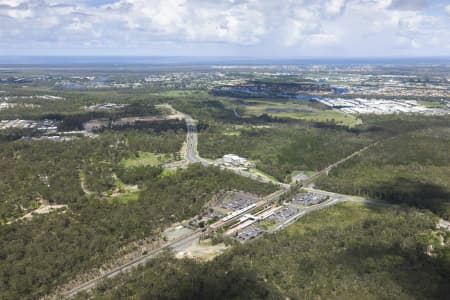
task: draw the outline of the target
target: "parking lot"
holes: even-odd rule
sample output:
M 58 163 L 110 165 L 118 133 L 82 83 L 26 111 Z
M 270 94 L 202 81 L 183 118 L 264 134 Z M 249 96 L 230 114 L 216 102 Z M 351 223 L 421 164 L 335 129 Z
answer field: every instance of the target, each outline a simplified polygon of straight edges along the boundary
M 278 224 L 280 224 L 292 217 L 300 211 L 298 208 L 291 206 L 287 206 L 283 208 L 274 213 L 274 214 L 267 219 L 272 220 L 273 220 Z
M 251 225 L 240 231 L 237 236 L 237 239 L 241 241 L 246 241 L 254 238 L 263 233 L 263 231 L 255 226 L 253 225 Z
M 309 192 L 307 193 L 300 193 L 295 195 L 292 200 L 294 204 L 298 204 L 306 206 L 310 206 L 324 201 L 328 198 L 325 196 L 314 193 Z
M 246 207 L 259 201 L 260 199 L 259 197 L 255 195 L 250 193 L 240 192 L 227 192 L 220 200 L 219 198 L 220 206 L 220 207 L 228 211 L 235 211 Z
M 18 119 L 14 120 L 0 120 L 0 129 L 17 128 L 22 129 L 26 129 L 37 130 L 41 132 L 56 132 L 58 128 L 58 126 L 60 122 L 55 120 L 50 120 L 46 119 L 38 121 L 28 120 L 23 120 Z

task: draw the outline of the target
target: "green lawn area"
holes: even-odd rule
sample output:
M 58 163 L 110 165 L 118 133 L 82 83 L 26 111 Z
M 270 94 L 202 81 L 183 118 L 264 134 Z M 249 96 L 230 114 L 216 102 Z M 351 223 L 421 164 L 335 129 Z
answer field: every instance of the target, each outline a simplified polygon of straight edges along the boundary
M 269 179 L 275 182 L 279 182 L 278 181 L 275 177 L 260 170 L 256 168 L 252 168 L 248 170 L 250 171 L 248 172 L 255 174 Z
M 265 230 L 269 230 L 274 228 L 276 224 L 277 223 L 273 220 L 266 219 L 266 220 L 261 221 L 257 226 L 262 229 Z
M 111 203 L 115 201 L 117 201 L 123 204 L 125 204 L 129 202 L 130 201 L 137 201 L 139 197 L 139 192 L 133 192 L 129 193 L 125 193 L 118 196 L 112 197 L 107 200 Z
M 447 106 L 447 104 L 446 103 L 442 101 L 443 102 L 433 101 L 418 101 L 419 103 L 420 104 L 428 108 L 446 108 Z
M 162 178 L 165 177 L 171 176 L 175 174 L 176 174 L 177 170 L 173 169 L 166 169 L 168 168 L 164 169 L 163 170 L 159 176 Z
M 273 117 L 299 119 L 322 122 L 334 120 L 337 124 L 341 124 L 346 126 L 353 127 L 358 124 L 358 120 L 355 116 L 332 110 L 323 110 L 315 108 L 306 104 L 291 102 L 284 103 L 261 101 L 251 101 L 250 105 L 245 106 L 244 115 L 249 115 L 258 116 L 263 114 L 267 114 Z
M 296 119 L 300 119 L 314 121 L 323 122 L 333 120 L 338 124 L 341 124 L 349 127 L 353 127 L 358 124 L 358 120 L 355 116 L 347 114 L 342 113 L 338 111 L 330 110 L 322 111 L 318 110 L 312 113 L 294 112 L 284 112 L 272 115 L 274 116 L 291 118 Z
M 123 204 L 125 204 L 130 201 L 134 201 L 138 200 L 140 190 L 137 185 L 131 185 L 123 183 L 115 174 L 113 175 L 114 181 L 114 188 L 106 192 L 107 198 L 108 203 L 113 203 L 117 201 Z
M 172 158 L 170 154 L 160 154 L 148 152 L 145 152 L 139 151 L 137 157 L 133 158 L 129 158 L 122 161 L 123 166 L 127 167 L 127 168 L 131 167 L 146 166 L 158 166 L 162 164 L 167 163 L 172 161 Z
M 323 221 L 327 219 L 327 224 L 331 224 L 338 229 L 342 229 L 354 223 L 365 219 L 374 214 L 378 214 L 384 210 L 370 207 L 358 203 L 348 202 L 344 202 L 332 208 L 322 210 L 317 213 L 307 215 L 302 218 L 296 223 L 286 229 L 291 234 L 303 234 L 307 232 L 312 232 L 320 229 L 326 226 Z

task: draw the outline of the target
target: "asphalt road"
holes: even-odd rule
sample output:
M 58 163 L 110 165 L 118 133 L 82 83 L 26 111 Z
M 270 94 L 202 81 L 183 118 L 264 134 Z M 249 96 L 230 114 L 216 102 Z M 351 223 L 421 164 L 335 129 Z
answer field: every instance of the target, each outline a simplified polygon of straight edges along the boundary
M 107 278 L 111 278 L 124 272 L 127 272 L 136 267 L 144 263 L 150 259 L 156 256 L 168 248 L 172 249 L 178 252 L 186 250 L 192 243 L 192 242 L 200 237 L 201 231 L 197 230 L 191 234 L 182 237 L 165 245 L 162 247 L 153 251 L 148 254 L 115 269 L 89 281 L 80 285 L 68 292 L 61 294 L 65 298 L 70 298 L 83 291 L 87 291 L 95 287 L 98 283 Z M 305 208 L 297 214 L 269 232 L 274 233 L 288 226 L 296 221 L 301 217 L 307 214 L 342 202 L 349 201 L 370 205 L 383 206 L 396 206 L 392 204 L 384 202 L 370 200 L 360 197 L 335 193 L 311 188 L 307 188 L 308 191 L 330 197 L 331 199 L 321 203 Z M 278 190 L 264 199 L 268 202 L 272 202 L 277 200 L 287 190 Z M 438 226 L 450 230 L 450 223 L 440 219 Z
M 164 250 L 169 248 L 178 252 L 184 251 L 191 245 L 193 241 L 199 238 L 202 232 L 198 230 L 191 234 L 184 236 L 161 247 L 152 251 L 147 254 L 121 266 L 114 269 L 104 274 L 84 283 L 79 285 L 71 290 L 62 294 L 63 298 L 72 298 L 78 293 L 83 291 L 87 291 L 93 288 L 104 279 L 111 278 L 124 272 L 127 272 L 136 267 L 144 263 L 150 259 L 155 257 L 159 254 L 163 252 Z M 277 200 L 279 196 L 283 194 L 286 190 L 279 190 L 265 197 L 265 201 L 271 202 Z
M 370 200 L 362 197 L 335 193 L 327 191 L 311 188 L 305 188 L 305 190 L 315 193 L 333 198 L 340 200 L 350 201 L 360 203 L 371 205 L 382 206 L 397 206 L 395 205 L 387 202 Z
M 65 298 L 70 298 L 80 292 L 89 290 L 93 288 L 102 280 L 113 277 L 121 273 L 126 272 L 144 263 L 169 248 L 178 251 L 184 251 L 191 245 L 194 240 L 199 238 L 201 232 L 197 230 L 193 233 L 168 243 L 162 247 L 154 250 L 147 254 L 89 281 L 79 285 L 73 289 L 61 295 Z M 300 212 L 270 232 L 275 232 L 291 224 L 304 215 L 308 213 L 334 205 L 344 201 L 351 201 L 371 205 L 388 206 L 392 206 L 391 204 L 377 201 L 373 201 L 358 197 L 334 193 L 310 188 L 305 188 L 309 191 L 330 197 L 330 200 L 305 208 Z M 182 114 L 185 120 L 187 128 L 187 141 L 185 154 L 185 158 L 188 163 L 200 163 L 205 166 L 213 164 L 211 162 L 201 158 L 197 152 L 197 130 L 196 121 L 186 114 Z M 309 178 L 304 180 L 303 183 L 310 183 L 316 179 L 321 175 L 328 172 L 333 168 L 373 146 L 378 143 L 374 143 L 359 150 L 339 161 L 318 172 Z M 286 192 L 290 185 L 284 184 L 279 184 L 283 189 L 275 192 L 264 199 L 268 202 L 272 202 L 277 200 L 280 196 Z M 256 175 L 248 172 L 239 171 L 235 173 L 258 180 L 263 181 L 262 177 Z M 446 228 L 450 228 L 450 223 L 443 221 L 440 225 Z
M 189 116 L 185 114 L 185 120 L 187 128 L 187 138 L 186 145 L 185 158 L 188 163 L 201 163 L 201 164 L 206 166 L 211 164 L 212 163 L 200 157 L 197 152 L 197 145 L 198 141 L 196 121 Z
M 186 249 L 191 245 L 194 240 L 199 238 L 201 231 L 198 230 L 188 235 L 175 240 L 159 248 L 152 251 L 147 254 L 132 261 L 114 269 L 104 274 L 84 283 L 79 285 L 68 292 L 62 293 L 62 297 L 67 298 L 72 298 L 77 294 L 83 291 L 87 291 L 93 288 L 104 279 L 111 278 L 122 273 L 130 271 L 134 268 L 145 263 L 150 259 L 155 257 L 162 252 L 167 249 L 172 249 L 176 251 L 182 251 Z
M 332 199 L 303 209 L 297 214 L 292 217 L 269 232 L 273 233 L 282 229 L 288 226 L 296 221 L 301 217 L 304 215 L 314 211 L 338 204 L 338 203 L 343 201 L 344 200 L 336 199 Z
M 183 114 L 184 116 L 187 128 L 187 136 L 186 143 L 185 158 L 188 163 L 200 163 L 205 166 L 212 165 L 213 163 L 200 157 L 197 150 L 198 142 L 197 127 L 196 122 L 190 115 Z M 234 168 L 229 168 L 221 167 L 222 169 L 226 169 L 231 171 L 239 175 L 253 179 L 253 180 L 265 183 L 273 183 L 285 189 L 289 188 L 288 184 L 277 182 L 263 176 Z
M 314 211 L 328 207 L 342 202 L 349 201 L 368 205 L 381 206 L 394 206 L 396 205 L 385 202 L 369 200 L 361 197 L 354 196 L 335 193 L 316 189 L 310 188 L 305 188 L 307 191 L 326 196 L 330 197 L 330 200 L 325 201 L 321 203 L 307 207 L 303 209 L 297 214 L 275 228 L 270 232 L 275 232 L 280 230 L 288 226 L 293 223 L 297 220 L 304 215 Z

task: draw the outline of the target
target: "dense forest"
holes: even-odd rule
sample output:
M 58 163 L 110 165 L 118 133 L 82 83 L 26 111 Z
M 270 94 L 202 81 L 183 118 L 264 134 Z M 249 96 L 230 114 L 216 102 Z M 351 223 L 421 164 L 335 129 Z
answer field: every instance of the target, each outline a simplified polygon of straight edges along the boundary
M 317 171 L 370 144 L 410 132 L 435 128 L 448 128 L 448 117 L 401 116 L 366 116 L 363 125 L 357 128 L 349 128 L 332 124 L 316 122 L 307 123 L 302 121 L 285 123 L 273 122 L 262 124 L 243 123 L 239 124 L 218 122 L 208 122 L 209 126 L 199 132 L 199 152 L 202 156 L 210 158 L 218 158 L 228 153 L 232 153 L 249 158 L 255 162 L 258 168 L 282 181 L 289 181 L 293 171 Z M 445 153 L 441 148 L 435 150 Z
M 342 128 L 309 128 L 302 124 L 281 124 L 261 126 L 226 126 L 218 124 L 200 132 L 199 139 L 199 153 L 203 156 L 211 158 L 217 158 L 229 153 L 233 153 L 254 160 L 258 168 L 282 181 L 289 181 L 291 173 L 298 170 L 307 171 L 319 170 L 374 141 L 373 135 L 350 132 Z
M 95 299 L 120 299 L 124 298 L 143 299 L 417 299 L 445 299 L 450 292 L 449 280 L 450 268 L 450 247 L 440 245 L 449 241 L 449 233 L 435 230 L 434 217 L 414 210 L 402 210 L 390 208 L 371 208 L 356 204 L 342 204 L 307 215 L 281 232 L 241 245 L 236 245 L 224 254 L 209 262 L 196 262 L 188 259 L 176 260 L 168 253 L 157 258 L 132 273 L 104 282 L 90 295 Z M 85 293 L 79 299 L 87 298 Z
M 133 130 L 129 129 L 120 131 L 107 131 L 93 139 L 87 138 L 81 138 L 66 142 L 40 141 L 26 141 L 2 142 L 0 146 L 0 168 L 10 172 L 0 172 L 0 222 L 4 222 L 20 216 L 26 209 L 35 208 L 39 199 L 43 199 L 51 203 L 64 204 L 75 202 L 84 194 L 80 184 L 80 174 L 84 175 L 87 189 L 97 193 L 105 192 L 113 186 L 112 175 L 114 170 L 120 167 L 120 161 L 125 158 L 136 156 L 139 151 L 144 151 L 158 153 L 174 153 L 178 152 L 185 137 L 185 130 L 156 132 L 152 129 Z
M 159 102 L 145 95 L 136 96 L 119 93 L 115 91 L 91 91 L 87 92 L 73 91 L 67 92 L 43 91 L 39 89 L 36 91 L 27 91 L 21 88 L 19 95 L 14 95 L 17 93 L 11 93 L 11 99 L 16 105 L 4 110 L 0 110 L 0 119 L 28 119 L 37 120 L 47 118 L 62 120 L 66 117 L 69 121 L 76 120 L 85 121 L 89 119 L 102 117 L 109 118 L 114 118 L 131 115 L 160 114 L 159 110 L 155 109 L 154 104 Z M 116 110 L 91 111 L 87 108 L 92 105 L 107 103 L 128 104 L 124 108 Z M 48 99 L 40 97 L 50 93 L 54 96 L 61 97 L 58 99 Z
M 69 279 L 79 272 L 88 270 L 102 263 L 108 258 L 113 257 L 120 247 L 137 239 L 148 237 L 159 238 L 158 233 L 163 228 L 175 222 L 190 218 L 199 213 L 206 203 L 218 192 L 236 189 L 266 195 L 276 190 L 275 186 L 264 184 L 240 177 L 233 173 L 221 171 L 217 168 L 205 168 L 195 164 L 186 170 L 179 171 L 169 176 L 144 178 L 144 188 L 137 200 L 124 203 L 117 201 L 107 201 L 81 196 L 71 201 L 68 212 L 40 216 L 36 216 L 30 221 L 23 221 L 9 225 L 0 225 L 1 246 L 0 251 L 0 299 L 14 299 L 35 298 L 51 291 L 56 285 Z
M 347 162 L 318 181 L 318 187 L 343 193 L 360 195 L 384 200 L 395 203 L 401 203 L 429 209 L 446 219 L 450 219 L 450 157 L 449 153 L 450 145 L 450 134 L 449 127 L 436 127 L 432 128 L 414 131 L 382 142 L 359 157 Z
M 61 121 L 59 130 L 79 130 L 86 121 L 99 118 L 113 120 L 119 117 L 162 114 L 153 104 L 167 103 L 198 120 L 199 154 L 207 158 L 217 158 L 230 152 L 254 160 L 259 169 L 283 181 L 289 181 L 293 172 L 319 170 L 361 148 L 379 141 L 375 147 L 339 167 L 318 182 L 318 187 L 345 193 L 362 195 L 408 205 L 404 210 L 363 207 L 347 204 L 309 215 L 279 234 L 267 236 L 245 245 L 236 245 L 214 261 L 203 263 L 186 259 L 176 260 L 171 253 L 166 253 L 133 273 L 104 283 L 90 296 L 100 299 L 136 298 L 141 299 L 303 299 L 319 298 L 364 299 L 412 299 L 443 298 L 448 295 L 449 267 L 448 233 L 437 232 L 430 211 L 410 209 L 409 205 L 427 209 L 446 218 L 450 218 L 450 177 L 448 116 L 362 116 L 363 125 L 351 128 L 329 121 L 276 118 L 266 114 L 242 117 L 232 109 L 243 99 L 213 96 L 205 91 L 151 91 L 143 89 L 125 90 L 73 91 L 52 91 L 60 100 L 31 97 L 14 99 L 19 105 L 0 111 L 0 119 L 55 119 Z M 67 141 L 20 139 L 37 133 L 24 129 L 7 129 L 0 132 L 0 215 L 0 299 L 35 299 L 47 294 L 76 275 L 99 266 L 115 257 L 124 246 L 143 238 L 160 239 L 162 230 L 171 224 L 188 219 L 202 212 L 215 195 L 231 190 L 248 191 L 262 196 L 274 192 L 278 187 L 257 182 L 214 167 L 191 166 L 181 170 L 163 170 L 163 162 L 181 159 L 180 150 L 186 138 L 186 129 L 183 121 L 101 129 L 90 138 L 79 135 Z M 25 220 L 19 218 L 43 204 L 67 204 L 66 209 Z M 87 107 L 107 102 L 129 105 L 120 109 L 107 111 L 91 111 Z M 43 95 L 49 91 L 24 89 L 23 96 Z

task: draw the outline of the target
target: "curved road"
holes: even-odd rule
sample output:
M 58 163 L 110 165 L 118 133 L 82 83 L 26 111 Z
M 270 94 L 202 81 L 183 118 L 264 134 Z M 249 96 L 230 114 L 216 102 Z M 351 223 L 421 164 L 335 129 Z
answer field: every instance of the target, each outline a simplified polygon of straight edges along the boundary
M 187 130 L 186 147 L 184 157 L 188 164 L 193 163 L 200 163 L 205 166 L 213 165 L 214 163 L 199 156 L 197 148 L 198 144 L 197 123 L 191 116 L 178 112 L 176 113 L 183 115 L 186 123 Z M 275 181 L 262 175 L 256 174 L 246 171 L 241 170 L 236 168 L 227 168 L 221 165 L 221 169 L 226 169 L 235 173 L 239 175 L 253 179 L 253 180 L 265 183 L 272 183 L 281 187 L 285 189 L 291 187 L 287 184 Z
M 154 250 L 147 254 L 112 270 L 98 277 L 79 285 L 68 292 L 64 292 L 61 296 L 65 298 L 71 298 L 80 292 L 89 290 L 95 287 L 101 281 L 107 278 L 111 278 L 121 273 L 129 271 L 161 253 L 166 249 L 172 249 L 176 251 L 181 251 L 189 247 L 193 240 L 198 239 L 201 234 L 201 230 L 197 230 L 192 233 L 170 242 L 159 248 Z M 369 200 L 359 197 L 340 194 L 309 188 L 305 188 L 309 191 L 331 197 L 332 199 L 304 209 L 299 213 L 276 228 L 272 232 L 277 231 L 289 225 L 305 214 L 320 209 L 345 201 L 352 201 L 372 205 L 391 206 L 391 204 L 382 202 Z M 198 141 L 197 136 L 197 127 L 196 120 L 192 119 L 189 115 L 177 112 L 184 117 L 187 128 L 187 138 L 186 143 L 185 158 L 188 163 L 200 163 L 207 166 L 213 163 L 202 158 L 198 155 L 197 148 Z M 310 183 L 316 179 L 321 175 L 328 172 L 333 168 L 357 155 L 371 147 L 376 145 L 378 141 L 357 151 L 333 164 L 302 181 L 302 183 Z M 268 202 L 273 202 L 286 192 L 290 185 L 286 184 L 278 183 L 282 189 L 264 198 Z M 249 177 L 253 179 L 265 182 L 272 181 L 261 176 L 240 170 L 230 169 L 232 171 L 243 176 Z M 450 228 L 450 223 L 446 222 L 439 225 L 443 227 Z

